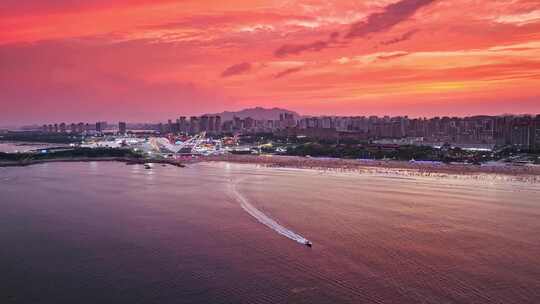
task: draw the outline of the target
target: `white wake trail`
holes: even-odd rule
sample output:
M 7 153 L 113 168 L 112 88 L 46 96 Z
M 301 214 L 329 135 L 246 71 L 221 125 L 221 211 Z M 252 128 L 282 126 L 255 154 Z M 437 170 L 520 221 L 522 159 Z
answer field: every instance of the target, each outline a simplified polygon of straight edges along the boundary
M 284 227 L 262 212 L 255 207 L 240 193 L 238 191 L 236 187 L 236 183 L 231 182 L 231 191 L 239 202 L 241 206 L 246 212 L 252 216 L 258 221 L 271 229 L 284 236 L 288 238 L 304 245 L 310 243 L 309 241 L 300 235 Z

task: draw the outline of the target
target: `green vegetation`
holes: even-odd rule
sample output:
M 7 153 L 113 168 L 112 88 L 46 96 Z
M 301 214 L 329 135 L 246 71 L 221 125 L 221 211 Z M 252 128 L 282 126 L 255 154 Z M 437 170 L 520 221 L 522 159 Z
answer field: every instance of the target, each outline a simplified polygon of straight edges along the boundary
M 76 149 L 63 150 L 44 153 L 4 153 L 0 152 L 0 161 L 17 161 L 21 162 L 39 160 L 59 159 L 68 158 L 98 158 L 102 157 L 125 158 L 140 158 L 144 157 L 140 154 L 128 149 L 100 148 L 74 148 Z
M 11 132 L 5 133 L 0 135 L 0 141 L 22 141 L 27 142 L 50 143 L 62 143 L 64 144 L 81 142 L 83 136 L 79 135 L 75 135 L 64 133 L 48 133 L 29 131 L 23 132 Z
M 498 160 L 502 160 L 512 162 L 519 162 L 540 163 L 540 152 L 524 150 L 516 147 L 507 147 L 494 151 L 473 151 L 447 146 L 440 148 L 435 148 L 427 146 L 400 145 L 358 144 L 340 144 L 320 142 L 308 142 L 293 145 L 289 145 L 285 154 L 293 156 L 330 157 L 336 158 L 363 159 L 387 159 L 407 161 L 413 159 L 419 161 L 439 161 L 447 163 L 452 162 L 465 162 L 479 164 L 487 161 Z
M 383 159 L 384 158 L 400 160 L 409 160 L 413 159 L 424 160 L 441 160 L 440 151 L 431 147 L 419 146 L 388 147 L 380 145 L 356 144 L 332 144 L 315 142 L 308 143 L 292 146 L 287 149 L 287 155 L 300 156 L 326 157 L 343 158 Z

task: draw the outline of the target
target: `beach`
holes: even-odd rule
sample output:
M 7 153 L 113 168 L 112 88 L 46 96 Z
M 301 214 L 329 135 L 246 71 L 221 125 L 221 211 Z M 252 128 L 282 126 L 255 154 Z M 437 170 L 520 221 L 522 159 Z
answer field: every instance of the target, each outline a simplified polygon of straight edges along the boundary
M 251 164 L 271 168 L 286 168 L 309 169 L 327 172 L 344 172 L 362 174 L 383 174 L 405 176 L 423 176 L 445 178 L 463 178 L 493 180 L 492 179 L 540 183 L 540 165 L 517 165 L 502 163 L 478 165 L 459 163 L 452 163 L 448 164 L 439 162 L 417 161 L 374 160 L 305 157 L 293 156 L 263 155 L 242 155 L 228 154 L 216 156 L 205 156 L 174 158 L 145 158 L 100 156 L 102 157 L 66 157 L 35 159 L 11 160 L 0 160 L 0 167 L 10 167 L 25 166 L 55 162 L 85 162 L 104 161 L 109 162 L 114 161 L 128 164 L 137 164 L 152 163 L 170 165 L 178 167 L 207 162 L 222 162 L 244 164 Z
M 491 165 L 447 164 L 432 162 L 424 162 L 420 161 L 416 162 L 396 161 L 343 159 L 329 158 L 317 158 L 290 156 L 281 156 L 269 155 L 265 156 L 247 155 L 230 155 L 210 156 L 190 161 L 201 162 L 225 162 L 247 164 L 254 164 L 266 167 L 281 168 L 315 169 L 315 170 L 360 173 L 380 173 L 404 175 L 440 177 L 450 177 L 463 176 L 475 179 L 502 179 L 540 183 L 540 166 L 534 165 L 521 166 L 511 165 Z

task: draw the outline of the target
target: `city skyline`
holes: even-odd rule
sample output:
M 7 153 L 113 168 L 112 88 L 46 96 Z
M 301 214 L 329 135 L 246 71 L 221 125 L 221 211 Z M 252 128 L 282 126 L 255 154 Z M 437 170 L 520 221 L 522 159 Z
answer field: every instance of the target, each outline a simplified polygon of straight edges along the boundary
M 18 125 L 21 127 L 38 127 L 45 124 L 78 123 L 92 124 L 97 123 L 108 123 L 147 124 L 154 124 L 165 123 L 183 118 L 188 121 L 193 118 L 210 117 L 219 117 L 222 122 L 231 121 L 236 117 L 243 119 L 248 118 L 255 120 L 279 120 L 279 114 L 292 113 L 297 121 L 304 119 L 315 118 L 367 118 L 374 117 L 382 119 L 389 118 L 427 119 L 427 120 L 439 118 L 456 118 L 461 119 L 485 116 L 492 117 L 503 117 L 507 116 L 518 117 L 531 117 L 540 116 L 540 112 L 536 113 L 502 113 L 496 114 L 478 113 L 467 115 L 444 115 L 422 116 L 400 115 L 394 115 L 384 114 L 380 115 L 374 114 L 361 114 L 339 115 L 326 114 L 316 115 L 307 115 L 289 109 L 279 108 L 273 108 L 255 107 L 253 108 L 247 108 L 236 111 L 226 111 L 219 113 L 207 113 L 196 115 L 190 115 L 179 113 L 170 113 L 169 116 L 163 119 L 154 121 L 148 120 L 133 121 L 122 119 L 100 119 L 90 118 L 87 120 L 74 120 L 70 118 L 66 118 L 58 120 L 44 121 L 35 121 L 25 124 Z M 264 114 L 268 111 L 276 111 L 277 115 L 273 118 L 267 118 L 259 119 L 246 114 L 239 114 L 246 110 L 251 111 L 251 110 L 258 111 L 254 116 L 261 115 L 265 116 L 274 114 Z M 231 116 L 232 118 L 226 119 L 223 115 Z
M 296 113 L 279 113 L 279 119 L 243 117 L 234 116 L 230 119 L 222 119 L 220 115 L 182 116 L 175 119 L 169 119 L 166 123 L 150 124 L 130 124 L 137 132 L 130 132 L 127 122 L 119 122 L 117 129 L 106 122 L 96 122 L 95 126 L 87 123 L 56 124 L 43 124 L 39 131 L 46 133 L 79 134 L 92 135 L 117 134 L 121 135 L 132 134 L 157 134 L 169 136 L 183 135 L 204 136 L 208 133 L 210 136 L 270 134 L 279 138 L 308 138 L 314 140 L 334 140 L 339 142 L 340 139 L 363 141 L 382 139 L 403 140 L 409 144 L 417 142 L 444 142 L 450 144 L 478 144 L 491 147 L 510 145 L 534 150 L 540 148 L 540 115 L 512 116 L 435 117 L 427 118 L 360 116 L 324 116 L 312 117 L 300 116 Z
M 38 1 L 3 1 L 0 5 L 0 91 L 0 125 L 11 125 L 68 121 L 165 121 L 180 113 L 187 116 L 258 106 L 286 108 L 307 115 L 363 116 L 378 115 L 419 117 L 488 115 L 540 113 L 540 4 L 536 1 L 479 1 L 395 0 L 326 2 L 317 0 L 303 1 L 229 1 L 226 5 L 201 1 L 146 1 L 124 2 L 88 1 L 81 3 L 60 0 L 48 5 Z

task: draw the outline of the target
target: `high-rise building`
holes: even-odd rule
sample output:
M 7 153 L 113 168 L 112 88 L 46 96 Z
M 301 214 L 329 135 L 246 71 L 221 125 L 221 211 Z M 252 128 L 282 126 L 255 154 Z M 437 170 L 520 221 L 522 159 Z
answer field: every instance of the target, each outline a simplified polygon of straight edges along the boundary
M 528 148 L 532 147 L 533 132 L 533 128 L 532 119 L 529 117 L 520 117 L 512 120 L 511 135 L 511 139 L 510 143 L 513 145 L 519 146 L 524 148 Z
M 290 113 L 281 113 L 280 116 L 280 127 L 285 128 L 290 128 L 295 126 L 296 125 L 294 117 L 294 115 Z
M 195 116 L 191 116 L 190 118 L 190 122 L 189 133 L 194 134 L 199 132 L 199 118 Z
M 189 125 L 187 123 L 186 118 L 185 116 L 181 116 L 179 119 L 179 131 L 183 133 L 188 133 L 189 131 Z
M 537 151 L 540 151 L 540 115 L 538 115 L 535 117 L 534 124 L 534 145 L 533 149 Z
M 126 134 L 127 128 L 127 126 L 125 122 L 119 122 L 118 127 L 120 135 L 121 134 Z
M 95 131 L 99 133 L 103 133 L 106 130 L 107 126 L 107 122 L 103 121 L 99 122 L 98 121 L 95 125 Z M 89 131 L 88 128 L 87 131 Z
M 83 133 L 85 131 L 85 127 L 84 123 L 80 122 L 77 125 L 77 132 L 75 133 Z
M 235 131 L 239 131 L 243 129 L 243 120 L 242 120 L 238 117 L 235 116 L 233 119 L 233 128 Z
M 215 125 L 215 118 L 214 116 L 210 116 L 208 120 L 208 130 L 210 133 L 214 133 L 215 129 L 214 131 Z
M 249 130 L 251 131 L 254 127 L 255 126 L 254 119 L 250 117 L 246 117 L 244 120 L 244 128 Z
M 200 118 L 200 132 L 208 131 L 209 123 L 209 117 L 205 115 Z
M 214 123 L 215 123 L 214 129 L 216 133 L 221 133 L 222 122 L 221 121 L 221 116 L 216 116 L 215 119 Z
M 221 131 L 224 132 L 233 132 L 233 123 L 235 123 L 231 120 L 223 122 L 223 123 L 221 127 Z
M 167 123 L 167 132 L 173 132 L 173 124 L 171 119 L 169 119 Z
M 181 122 L 179 117 L 178 119 L 177 117 L 176 122 L 173 127 L 174 131 L 174 133 L 180 133 L 181 131 Z
M 331 117 L 323 117 L 322 120 L 321 125 L 322 123 L 321 127 L 327 129 L 334 128 L 334 124 Z

